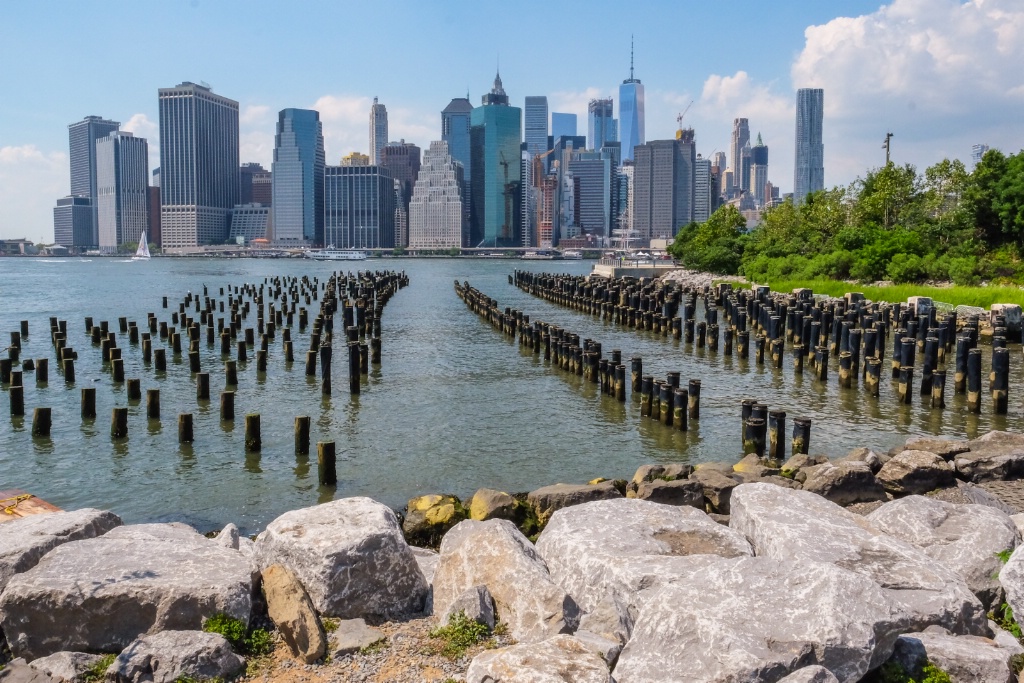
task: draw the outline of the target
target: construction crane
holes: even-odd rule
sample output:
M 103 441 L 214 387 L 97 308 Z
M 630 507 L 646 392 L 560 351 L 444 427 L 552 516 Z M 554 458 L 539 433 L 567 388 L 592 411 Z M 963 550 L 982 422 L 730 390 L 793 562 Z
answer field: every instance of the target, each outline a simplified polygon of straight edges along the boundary
M 694 102 L 692 99 L 691 101 L 683 111 L 677 115 L 677 122 L 680 130 L 682 130 L 682 123 L 685 116 L 691 107 Z
M 501 230 L 501 237 L 506 240 L 510 239 L 512 230 L 511 231 L 510 219 L 512 215 L 512 204 L 514 192 L 514 188 L 512 184 L 509 180 L 509 175 L 508 171 L 509 163 L 506 159 L 503 152 L 499 150 L 500 158 L 500 163 L 503 168 L 504 176 L 503 194 L 505 206 L 504 217 L 504 221 Z

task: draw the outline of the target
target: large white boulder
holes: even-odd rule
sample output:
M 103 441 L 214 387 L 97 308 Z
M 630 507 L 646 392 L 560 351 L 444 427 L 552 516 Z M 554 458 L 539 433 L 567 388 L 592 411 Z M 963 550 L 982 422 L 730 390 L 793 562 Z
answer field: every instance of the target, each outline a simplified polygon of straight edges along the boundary
M 557 511 L 537 540 L 537 549 L 547 564 L 555 580 L 568 591 L 584 610 L 590 611 L 609 594 L 631 605 L 638 605 L 640 592 L 669 581 L 682 580 L 705 565 L 707 558 L 749 556 L 754 554 L 750 544 L 742 535 L 713 521 L 704 512 L 691 507 L 666 505 L 645 500 L 621 498 L 616 500 L 591 502 Z
M 954 636 L 933 627 L 924 632 L 904 634 L 897 640 L 893 658 L 909 674 L 919 677 L 924 664 L 931 663 L 949 675 L 952 683 L 1014 683 L 1017 679 L 1010 661 L 1022 651 L 1019 645 L 1007 647 L 991 639 L 975 636 Z
M 591 650 L 579 639 L 566 635 L 560 635 L 536 644 L 520 644 L 496 650 L 485 651 L 474 658 L 466 672 L 465 683 L 564 683 L 613 683 L 605 661 Z
M 279 563 L 293 571 L 307 591 L 317 611 L 324 615 L 346 619 L 371 617 L 380 618 L 421 612 L 427 595 L 427 583 L 412 551 L 403 536 L 396 514 L 385 505 L 364 497 L 353 497 L 288 512 L 275 519 L 256 540 L 256 561 L 262 569 Z
M 246 661 L 233 652 L 227 640 L 219 634 L 196 631 L 180 631 L 170 630 L 139 638 L 122 651 L 106 672 L 106 680 L 111 683 L 173 683 L 184 680 L 229 680 L 244 667 Z
M 519 642 L 532 643 L 575 630 L 579 616 L 578 607 L 569 594 L 554 582 L 545 563 L 529 540 L 508 520 L 492 519 L 485 521 L 467 520 L 459 523 L 445 535 L 440 548 L 440 558 L 433 582 L 434 614 L 443 615 L 468 589 L 485 585 L 493 598 L 498 619 L 507 624 L 510 634 Z
M 649 596 L 614 670 L 617 683 L 731 683 L 735 681 L 775 681 L 810 664 L 818 664 L 828 669 L 843 683 L 856 681 L 888 658 L 908 616 L 873 580 L 833 565 L 805 561 L 741 558 L 718 560 L 687 580 L 669 584 Z
M 984 607 L 959 576 L 915 546 L 886 534 L 868 520 L 811 493 L 762 484 L 749 484 L 738 487 L 733 493 L 730 526 L 745 535 L 752 542 L 756 556 L 780 559 L 794 559 L 829 563 L 864 575 L 879 584 L 891 598 L 905 606 L 910 616 L 906 630 L 921 630 L 935 623 L 958 633 L 986 634 L 988 630 Z

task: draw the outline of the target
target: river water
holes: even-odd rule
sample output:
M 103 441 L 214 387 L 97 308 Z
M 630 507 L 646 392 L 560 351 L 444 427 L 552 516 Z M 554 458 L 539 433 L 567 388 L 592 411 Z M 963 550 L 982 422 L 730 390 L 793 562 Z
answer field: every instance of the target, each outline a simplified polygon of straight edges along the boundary
M 827 386 L 793 372 L 787 356 L 782 371 L 691 347 L 672 339 L 624 329 L 532 297 L 507 283 L 514 268 L 577 274 L 589 272 L 590 262 L 533 262 L 480 259 L 403 259 L 366 261 L 362 268 L 406 270 L 412 283 L 393 297 L 383 314 L 383 360 L 355 398 L 347 393 L 346 367 L 341 356 L 334 365 L 333 397 L 322 398 L 319 379 L 306 378 L 302 361 L 285 365 L 279 335 L 271 347 L 267 374 L 258 376 L 254 361 L 239 367 L 235 423 L 220 422 L 217 398 L 225 383 L 219 349 L 200 343 L 203 370 L 210 372 L 212 402 L 198 402 L 186 355 L 176 360 L 169 351 L 167 376 L 160 378 L 141 360 L 141 349 L 118 335 L 127 377 L 141 377 L 143 389 L 161 389 L 162 422 L 147 421 L 144 402 L 128 404 L 124 386 L 114 384 L 85 332 L 84 317 L 108 321 L 116 332 L 118 316 L 127 316 L 145 330 L 147 311 L 170 323 L 171 309 L 160 308 L 163 295 L 174 302 L 207 286 L 214 297 L 221 286 L 262 283 L 265 277 L 317 275 L 324 281 L 340 265 L 289 260 L 156 259 L 150 261 L 0 258 L 0 341 L 4 347 L 21 320 L 31 323 L 21 359 L 50 357 L 50 383 L 38 387 L 31 372 L 24 373 L 26 418 L 10 418 L 5 385 L 0 400 L 0 488 L 23 488 L 63 508 L 94 507 L 113 510 L 130 522 L 181 520 L 207 531 L 232 521 L 251 534 L 284 511 L 346 496 L 367 495 L 400 509 L 411 496 L 445 491 L 467 498 L 480 486 L 520 492 L 556 482 L 581 483 L 598 476 L 628 478 L 641 463 L 735 460 L 741 452 L 740 400 L 753 397 L 793 417 L 812 418 L 811 452 L 839 456 L 859 445 L 888 450 L 911 434 L 976 435 L 990 429 L 1020 429 L 1023 415 L 1021 347 L 1012 350 L 1009 415 L 993 416 L 986 382 L 981 415 L 968 414 L 963 396 L 953 396 L 950 371 L 946 410 L 932 410 L 915 394 L 914 405 L 897 405 L 895 384 L 887 378 L 892 343 L 887 347 L 880 398 L 871 398 L 861 388 L 840 390 L 834 368 Z M 620 404 L 580 378 L 558 371 L 493 330 L 469 311 L 452 290 L 455 279 L 464 280 L 501 303 L 601 343 L 605 353 L 621 348 L 624 359 L 641 355 L 646 375 L 680 371 L 683 379 L 702 379 L 701 415 L 684 434 L 640 417 L 638 396 Z M 337 441 L 339 483 L 332 490 L 318 487 L 316 460 L 294 456 L 293 423 L 296 415 L 312 416 L 312 441 Z M 68 344 L 78 350 L 77 384 L 68 387 L 59 374 L 48 331 L 50 315 L 68 321 Z M 263 449 L 259 455 L 245 454 L 242 415 L 261 413 Z M 53 408 L 53 429 L 49 439 L 31 437 L 31 413 L 36 405 Z M 109 433 L 111 408 L 129 406 L 129 439 L 113 442 Z M 82 422 L 79 407 L 80 389 L 96 386 L 98 419 Z M 177 444 L 177 413 L 194 413 L 195 442 L 189 446 Z M 309 345 L 308 332 L 299 334 L 296 320 L 293 337 L 297 360 Z M 254 312 L 244 326 L 256 326 Z

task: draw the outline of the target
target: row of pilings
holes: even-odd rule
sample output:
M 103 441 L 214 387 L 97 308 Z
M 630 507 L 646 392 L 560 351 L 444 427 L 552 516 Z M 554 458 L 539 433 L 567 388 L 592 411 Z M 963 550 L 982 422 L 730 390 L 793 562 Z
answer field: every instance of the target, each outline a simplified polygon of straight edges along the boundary
M 599 385 L 602 393 L 613 397 L 620 402 L 626 402 L 627 388 L 639 398 L 641 417 L 649 418 L 675 430 L 685 431 L 700 418 L 701 379 L 692 379 L 683 387 L 680 372 L 668 372 L 664 381 L 643 373 L 643 360 L 639 357 L 629 358 L 628 370 L 619 349 L 611 350 L 610 357 L 604 358 L 601 344 L 591 339 L 584 339 L 568 330 L 540 321 L 531 321 L 529 315 L 515 309 L 499 306 L 498 302 L 472 287 L 469 283 L 455 281 L 455 292 L 471 311 L 506 337 L 518 340 L 518 344 L 550 364 L 555 369 L 581 376 L 586 381 Z M 786 412 L 769 410 L 766 404 L 744 400 L 741 404 L 742 419 L 741 432 L 744 452 L 782 461 L 786 452 Z M 797 418 L 793 423 L 791 450 L 792 454 L 809 453 L 811 419 Z
M 930 300 L 920 297 L 906 304 L 868 301 L 855 292 L 840 298 L 815 298 L 808 288 L 789 294 L 773 293 L 765 285 L 738 291 L 726 282 L 712 287 L 695 287 L 664 280 L 592 277 L 515 271 L 508 281 L 533 296 L 597 317 L 617 326 L 681 339 L 686 345 L 749 359 L 752 336 L 754 362 L 782 369 L 788 353 L 793 372 L 800 375 L 808 365 L 817 381 L 827 382 L 830 366 L 836 369 L 839 387 L 852 390 L 859 378 L 866 393 L 877 398 L 888 347 L 891 343 L 891 377 L 897 381 L 897 400 L 911 404 L 915 390 L 915 375 L 920 379 L 917 388 L 925 403 L 936 409 L 946 408 L 947 368 L 953 360 L 953 392 L 965 395 L 968 412 L 980 413 L 982 404 L 982 348 L 978 348 L 980 320 L 977 316 L 960 319 L 955 311 L 940 314 Z M 989 386 L 993 413 L 1007 413 L 1010 363 L 1005 317 L 994 315 Z M 698 304 L 703 306 L 703 320 L 697 321 Z

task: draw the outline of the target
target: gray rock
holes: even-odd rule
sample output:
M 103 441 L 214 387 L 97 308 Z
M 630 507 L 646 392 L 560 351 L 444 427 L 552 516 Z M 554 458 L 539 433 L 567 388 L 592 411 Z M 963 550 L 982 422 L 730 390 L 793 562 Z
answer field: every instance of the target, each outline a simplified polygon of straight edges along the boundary
M 220 544 L 235 550 L 239 550 L 240 538 L 240 534 L 237 526 L 232 523 L 228 523 L 224 528 L 214 539 Z
M 746 478 L 752 477 L 758 479 L 771 476 L 778 475 L 781 470 L 777 467 L 771 467 L 766 464 L 766 461 L 760 458 L 756 454 L 752 453 L 746 455 L 737 463 L 733 467 L 733 471 L 742 475 Z
M 804 470 L 807 476 L 803 484 L 804 490 L 818 495 L 835 504 L 844 506 L 856 503 L 886 500 L 885 492 L 882 486 L 876 479 L 869 464 L 859 461 L 828 463 Z
M 446 614 L 453 603 L 467 590 L 480 585 L 486 586 L 493 598 L 498 618 L 508 625 L 510 634 L 519 642 L 534 643 L 555 635 L 575 630 L 579 617 L 577 605 L 569 595 L 553 581 L 544 562 L 533 545 L 510 521 L 494 519 L 481 522 L 472 520 L 463 521 L 446 534 L 441 544 L 440 559 L 433 583 L 435 614 Z
M 902 450 L 918 450 L 930 452 L 940 456 L 948 462 L 958 455 L 970 451 L 970 445 L 968 441 L 962 440 L 953 440 L 934 437 L 917 436 L 908 438 L 904 447 Z
M 1013 654 L 1024 654 L 1024 647 L 1013 635 L 999 627 L 994 621 L 989 620 L 988 625 L 992 634 L 992 640 L 1000 647 L 1012 651 Z
M 34 515 L 16 519 L 0 524 L 0 594 L 13 575 L 27 571 L 36 565 L 43 556 L 54 548 L 68 542 L 101 536 L 122 523 L 118 516 L 110 512 L 87 508 L 81 510 Z
M 795 478 L 804 469 L 827 463 L 829 459 L 823 455 L 795 454 L 782 464 L 780 472 Z
M 57 681 L 42 671 L 27 664 L 24 659 L 19 658 L 7 663 L 0 672 L 0 682 L 5 683 L 57 683 Z
M 306 589 L 317 611 L 321 614 L 337 618 L 386 617 L 421 612 L 427 595 L 427 584 L 412 551 L 404 539 L 396 515 L 390 508 L 368 498 L 354 497 L 288 512 L 271 522 L 257 540 L 256 557 L 261 568 L 280 563 L 293 571 Z
M 948 674 L 953 683 L 1011 683 L 1017 679 L 1011 668 L 1010 659 L 1018 653 L 1011 648 L 1003 648 L 993 640 L 976 636 L 957 636 L 929 631 L 920 633 L 904 634 L 897 641 L 892 659 L 901 665 L 907 673 L 918 677 L 925 663 L 930 662 Z
M 501 649 L 485 651 L 474 658 L 466 673 L 466 683 L 553 683 L 562 681 L 576 683 L 613 683 L 606 662 L 591 650 L 579 639 L 566 635 L 559 635 L 539 643 L 515 645 Z
M 877 474 L 881 468 L 891 457 L 879 454 L 872 450 L 867 448 L 856 448 L 836 462 L 862 462 L 868 465 L 873 473 Z
M 938 624 L 958 633 L 985 634 L 987 630 L 984 608 L 960 577 L 915 546 L 885 534 L 867 520 L 809 492 L 788 490 L 763 484 L 748 484 L 737 488 L 733 495 L 733 510 L 729 526 L 744 534 L 752 543 L 757 556 L 779 559 L 824 562 L 847 569 L 867 577 L 878 583 L 889 597 L 906 608 L 908 616 L 903 632 Z
M 813 663 L 826 667 L 843 683 L 856 681 L 887 659 L 908 615 L 891 600 L 873 580 L 838 567 L 823 563 L 745 557 L 718 560 L 685 581 L 664 586 L 648 598 L 614 670 L 617 683 L 653 682 L 698 683 L 777 680 Z M 741 506 L 743 486 L 737 489 L 735 503 Z
M 100 655 L 78 652 L 62 651 L 51 655 L 31 661 L 31 666 L 47 674 L 56 681 L 66 683 L 82 683 L 85 674 L 104 658 Z
M 450 605 L 440 620 L 441 625 L 448 624 L 451 617 L 460 612 L 464 613 L 467 618 L 488 627 L 493 630 L 495 623 L 494 605 L 492 596 L 485 585 L 479 585 L 469 589 L 456 598 Z
M 623 497 L 611 480 L 592 485 L 557 484 L 540 488 L 528 494 L 527 499 L 529 503 L 533 508 L 541 524 L 545 524 L 554 512 L 563 508 L 597 500 L 605 500 Z
M 690 465 L 678 463 L 669 464 L 651 464 L 639 466 L 632 479 L 627 485 L 627 497 L 634 497 L 641 484 L 645 482 L 652 482 L 656 480 L 670 481 L 687 478 L 692 472 L 694 468 Z
M 700 482 L 704 491 L 705 502 L 710 511 L 722 514 L 729 514 L 731 494 L 734 488 L 740 484 L 737 480 L 713 468 L 699 467 L 690 475 L 690 479 Z
M 246 661 L 234 653 L 228 641 L 222 635 L 197 631 L 181 631 L 169 630 L 139 638 L 124 649 L 107 671 L 106 680 L 112 683 L 173 683 L 182 678 L 205 680 L 214 679 L 226 680 L 241 671 Z
M 1005 599 L 1015 615 L 1024 615 L 1024 545 L 1019 545 L 999 572 L 998 579 L 1005 593 Z
M 636 610 L 615 596 L 609 595 L 598 603 L 593 610 L 583 615 L 579 628 L 574 635 L 581 640 L 593 651 L 600 655 L 610 666 L 614 665 L 623 647 L 630 638 L 636 618 Z
M 556 513 L 538 539 L 537 550 L 547 563 L 553 578 L 570 593 L 583 609 L 591 612 L 609 595 L 628 605 L 639 605 L 639 593 L 667 581 L 686 580 L 689 574 L 700 569 L 710 559 L 753 555 L 750 545 L 742 535 L 713 521 L 705 513 L 690 507 L 669 506 L 637 499 L 622 499 L 590 503 L 562 510 Z
M 1018 513 L 1010 515 L 1011 520 L 1013 521 L 1019 533 L 1021 533 L 1024 537 L 1024 513 Z
M 1015 508 L 1007 504 L 994 494 L 982 486 L 974 484 L 958 479 L 956 480 L 957 492 L 963 496 L 969 503 L 991 507 L 1012 517 L 1016 512 Z
M 572 636 L 578 640 L 589 650 L 603 659 L 609 668 L 613 668 L 624 645 L 619 642 L 584 629 L 579 629 Z
M 503 519 L 512 519 L 514 514 L 515 500 L 510 494 L 492 489 L 482 488 L 475 492 L 469 506 L 469 518 L 479 521 L 496 518 Z
M 886 504 L 867 516 L 867 520 L 883 532 L 921 548 L 927 554 L 960 576 L 986 608 L 992 607 L 1002 590 L 997 577 L 1002 565 L 997 553 L 1014 550 L 1021 539 L 1012 521 L 1007 515 L 989 507 L 978 505 L 959 505 L 923 496 L 909 496 Z
M 671 481 L 657 480 L 641 483 L 636 492 L 635 497 L 642 500 L 671 505 L 685 505 L 704 510 L 704 492 L 702 484 L 697 481 L 680 479 Z
M 137 528 L 120 527 L 101 537 L 64 544 L 51 551 L 31 570 L 13 577 L 0 598 L 0 625 L 14 653 L 34 659 L 64 650 L 103 652 L 120 651 L 140 635 L 159 631 L 200 629 L 204 618 L 221 612 L 248 623 L 253 586 L 250 562 L 237 552 L 224 547 L 189 529 L 168 525 L 141 525 Z
M 336 658 L 356 653 L 386 638 L 383 632 L 366 624 L 364 619 L 340 620 L 338 627 L 330 636 L 330 648 Z
M 327 638 L 307 593 L 299 580 L 291 570 L 281 565 L 273 565 L 262 571 L 263 588 L 270 617 L 294 657 L 307 664 L 311 664 L 322 658 L 326 652 Z
M 939 456 L 927 451 L 905 450 L 895 456 L 881 468 L 876 478 L 887 491 L 896 494 L 922 494 L 954 484 L 954 469 Z
M 409 546 L 420 569 L 427 583 L 432 584 L 439 560 L 439 554 L 433 550 L 416 546 Z
M 971 451 L 954 455 L 954 463 L 957 474 L 962 478 L 975 483 L 1020 478 L 1024 475 L 1024 435 L 1005 432 L 994 431 L 969 442 Z
M 838 679 L 829 670 L 817 665 L 812 665 L 801 669 L 781 679 L 778 683 L 838 683 Z

